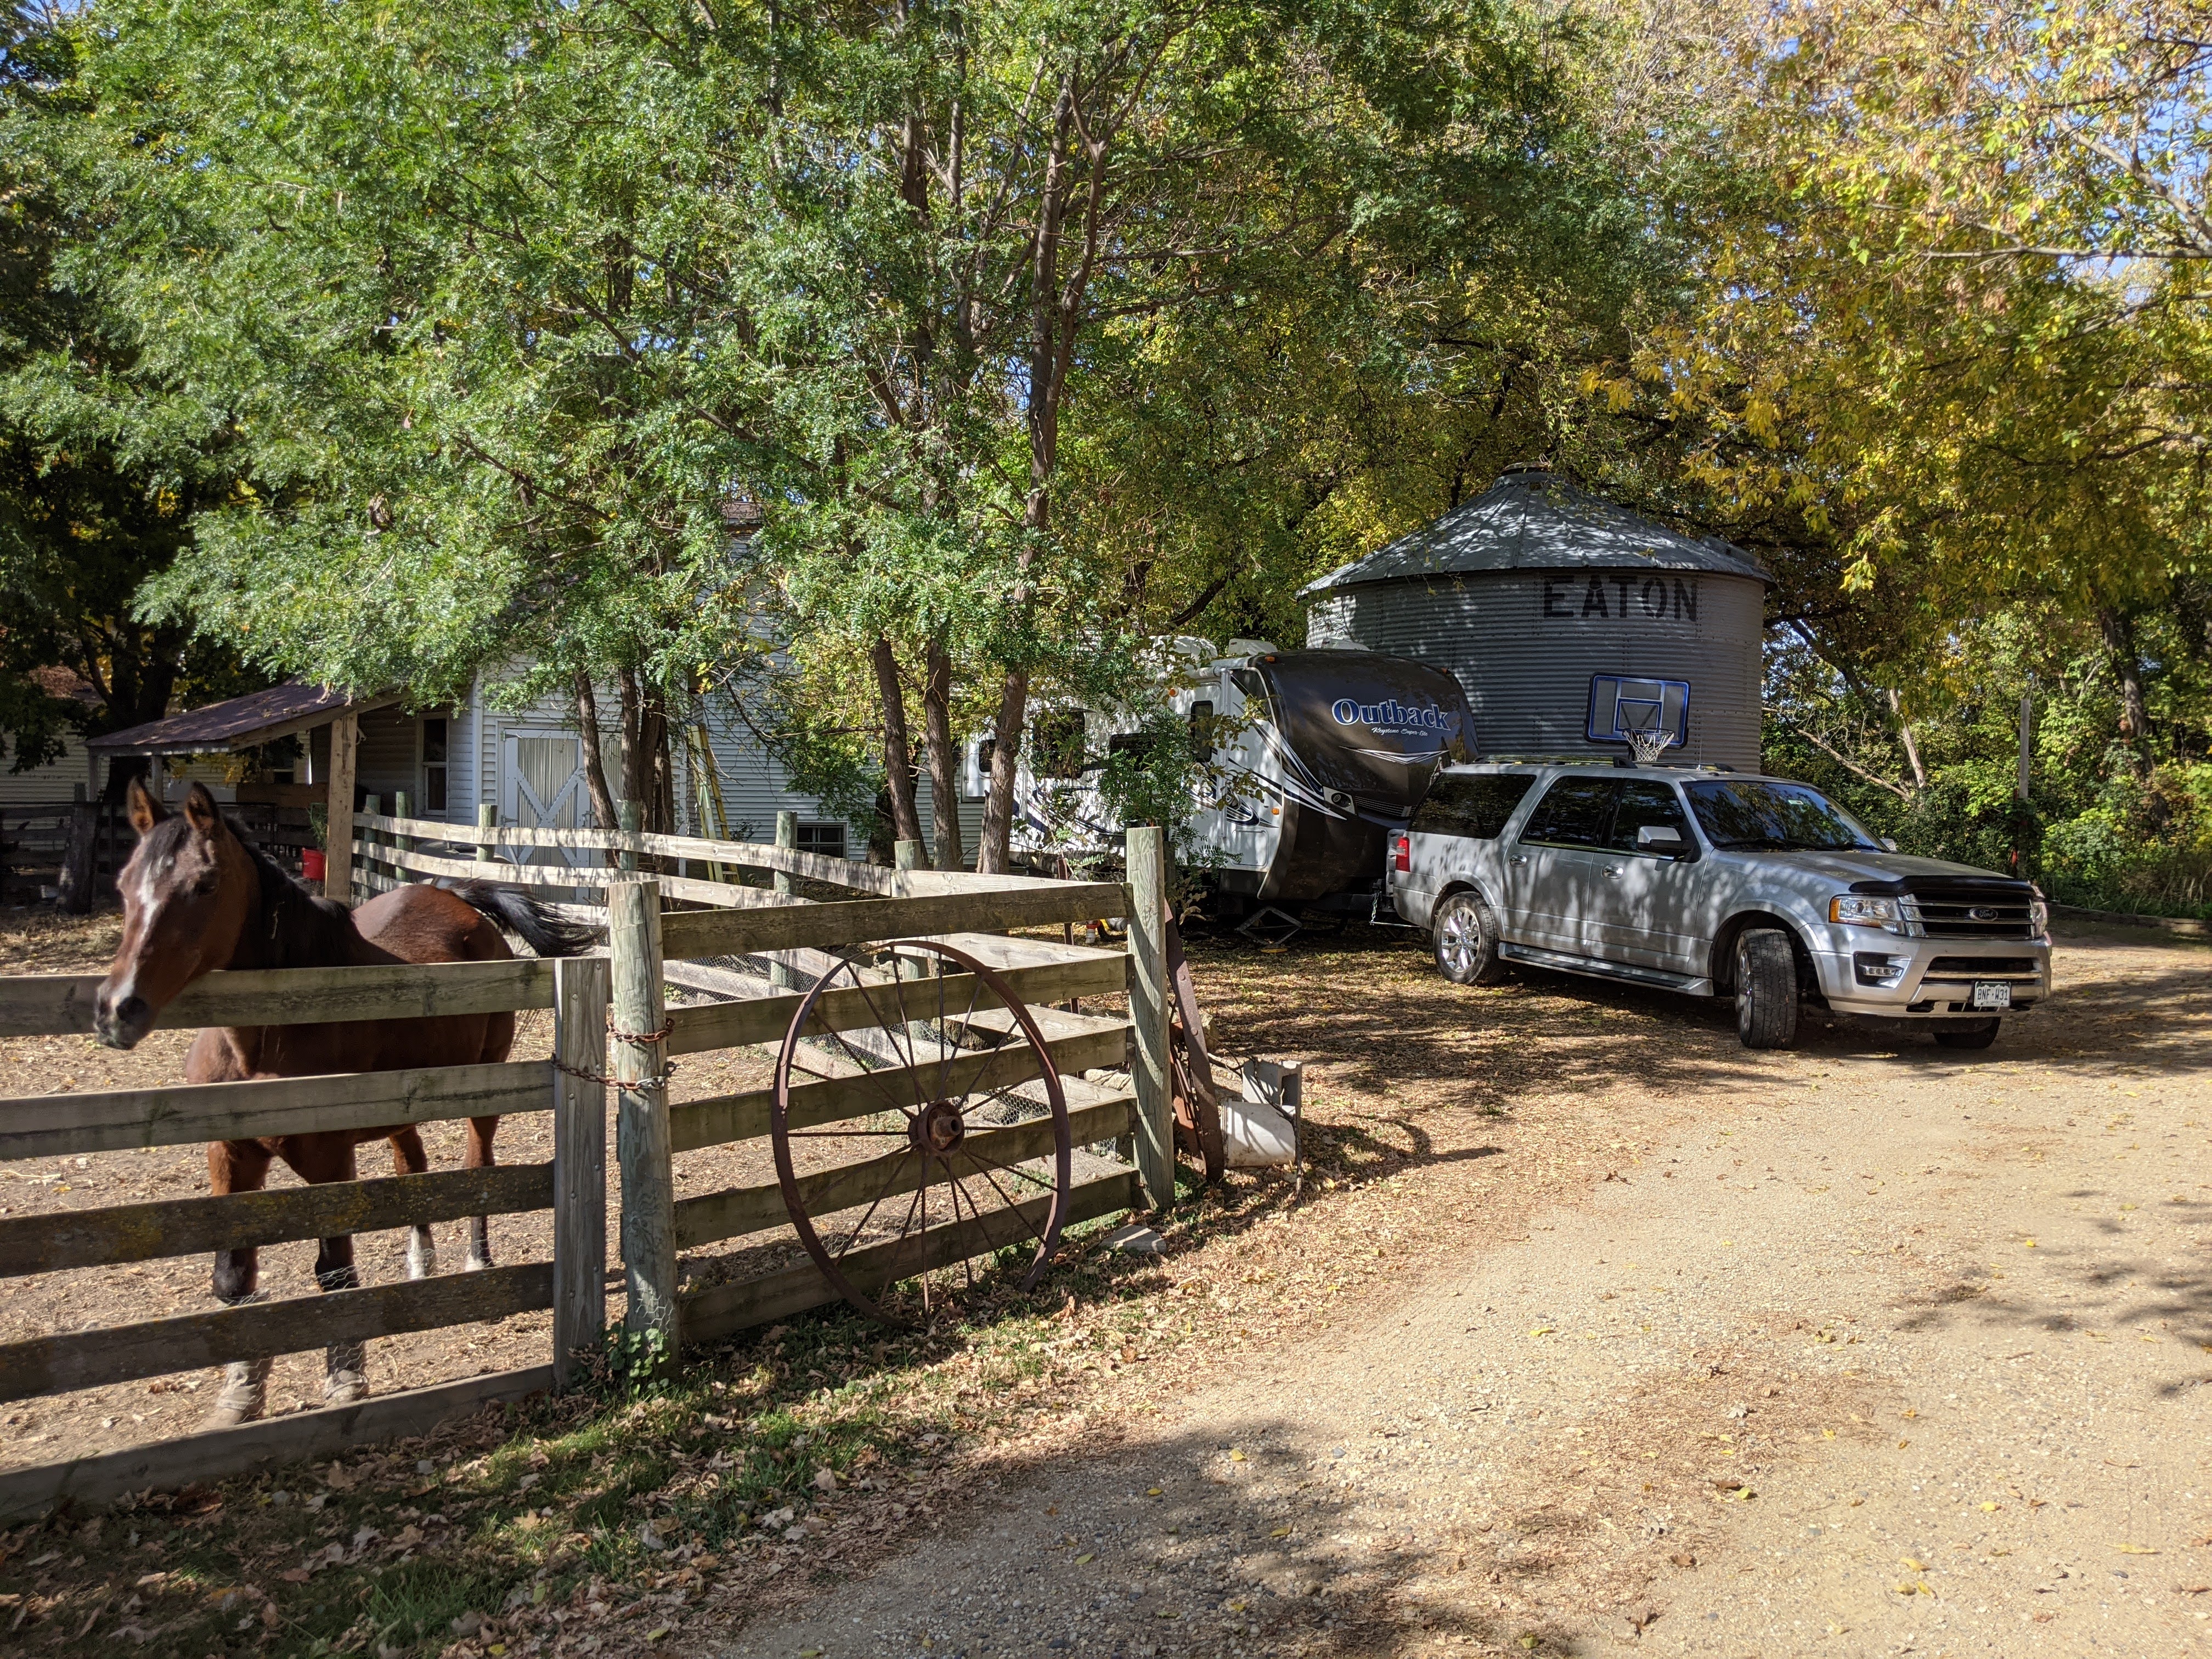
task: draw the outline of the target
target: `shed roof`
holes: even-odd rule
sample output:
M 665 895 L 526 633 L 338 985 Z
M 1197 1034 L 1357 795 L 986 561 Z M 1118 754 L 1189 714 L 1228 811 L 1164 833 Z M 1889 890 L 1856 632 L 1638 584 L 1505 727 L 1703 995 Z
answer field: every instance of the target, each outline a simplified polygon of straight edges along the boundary
M 91 739 L 86 747 L 97 753 L 164 756 L 232 751 L 256 747 L 288 735 L 326 724 L 344 714 L 384 707 L 399 701 L 398 693 L 354 698 L 331 688 L 289 682 Z
M 1301 589 L 1298 597 L 1307 600 L 1328 590 L 1359 584 L 1441 574 L 1539 568 L 1613 568 L 1643 567 L 1709 572 L 1771 580 L 1750 555 L 1718 538 L 1693 538 L 1589 492 L 1544 470 L 1510 469 L 1483 495 L 1365 556 L 1329 572 Z

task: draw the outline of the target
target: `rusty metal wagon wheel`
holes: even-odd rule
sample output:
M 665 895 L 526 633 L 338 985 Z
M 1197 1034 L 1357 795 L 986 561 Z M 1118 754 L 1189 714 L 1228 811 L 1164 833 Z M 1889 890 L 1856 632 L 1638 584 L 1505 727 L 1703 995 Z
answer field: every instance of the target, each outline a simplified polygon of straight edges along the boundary
M 840 963 L 807 992 L 785 1036 L 775 1070 L 770 1133 L 780 1187 L 799 1239 L 834 1290 L 855 1309 L 890 1323 L 902 1322 L 864 1288 L 920 1277 L 925 1310 L 931 1306 L 930 1273 L 957 1264 L 972 1287 L 974 1256 L 1012 1246 L 1035 1248 L 1021 1286 L 1032 1289 L 1049 1264 L 1066 1217 L 1073 1154 L 1064 1090 L 1035 1019 L 1000 974 L 964 952 L 927 939 L 887 945 L 873 975 L 853 960 Z

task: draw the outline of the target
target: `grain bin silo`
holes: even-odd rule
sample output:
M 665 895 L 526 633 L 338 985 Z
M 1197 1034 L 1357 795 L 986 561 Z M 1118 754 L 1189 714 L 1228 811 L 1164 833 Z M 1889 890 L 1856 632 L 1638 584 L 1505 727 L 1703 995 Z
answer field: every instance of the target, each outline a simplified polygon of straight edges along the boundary
M 1759 762 L 1765 574 L 1747 554 L 1722 541 L 1693 539 L 1584 491 L 1541 468 L 1514 468 L 1478 499 L 1304 587 L 1310 647 L 1352 646 L 1405 656 L 1450 670 L 1465 686 L 1474 714 L 1476 749 L 1486 756 L 1626 755 L 1626 731 L 1659 723 L 1678 738 L 1665 758 L 1753 769 Z

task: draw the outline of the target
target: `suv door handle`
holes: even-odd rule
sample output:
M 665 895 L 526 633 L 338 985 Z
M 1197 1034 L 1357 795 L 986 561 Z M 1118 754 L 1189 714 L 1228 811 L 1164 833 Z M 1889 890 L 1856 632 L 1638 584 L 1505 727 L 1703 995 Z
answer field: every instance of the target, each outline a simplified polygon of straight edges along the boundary
M 1509 861 L 1510 865 L 1516 866 L 1525 865 L 1528 860 L 1525 855 L 1516 854 L 1510 857 Z
M 1604 873 L 1609 877 L 1617 877 L 1620 872 L 1618 866 L 1604 866 Z

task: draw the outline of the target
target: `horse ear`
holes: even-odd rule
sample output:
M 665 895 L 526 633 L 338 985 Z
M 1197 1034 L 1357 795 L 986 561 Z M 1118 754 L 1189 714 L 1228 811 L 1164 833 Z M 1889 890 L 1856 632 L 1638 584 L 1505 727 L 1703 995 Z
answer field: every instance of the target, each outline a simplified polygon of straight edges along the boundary
M 142 837 L 169 815 L 161 803 L 148 788 L 143 778 L 134 776 L 130 782 L 127 792 L 127 808 L 129 820 L 135 832 Z
M 187 793 L 183 807 L 184 815 L 195 833 L 204 838 L 215 836 L 222 828 L 221 813 L 216 802 L 204 785 L 195 782 Z

